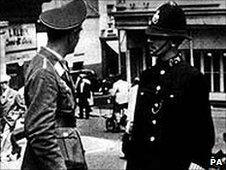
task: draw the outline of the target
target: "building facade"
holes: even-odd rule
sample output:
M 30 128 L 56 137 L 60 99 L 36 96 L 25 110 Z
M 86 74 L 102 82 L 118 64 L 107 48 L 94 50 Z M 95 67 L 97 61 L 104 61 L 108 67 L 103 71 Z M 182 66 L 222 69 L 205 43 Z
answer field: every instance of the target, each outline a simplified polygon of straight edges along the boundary
M 4 15 L 0 14 L 0 21 L 4 21 L 7 20 L 8 22 L 7 28 L 5 30 L 5 43 L 2 43 L 1 52 L 5 54 L 0 56 L 3 58 L 4 56 L 4 61 L 7 66 L 6 68 L 7 74 L 9 74 L 12 78 L 10 83 L 14 89 L 19 89 L 24 83 L 24 72 L 28 66 L 29 62 L 40 48 L 42 46 L 46 45 L 48 39 L 45 30 L 38 22 L 38 17 L 41 11 L 45 11 L 54 8 L 59 7 L 72 0 L 40 0 L 34 3 L 30 3 L 24 4 L 25 9 L 21 10 L 23 5 L 21 2 L 23 0 L 17 0 L 12 3 L 8 2 L 4 3 L 4 9 L 15 11 L 14 13 L 10 12 Z M 102 66 L 101 43 L 100 40 L 101 30 L 107 29 L 107 14 L 103 14 L 108 11 L 105 9 L 106 1 L 104 0 L 85 0 L 87 5 L 87 18 L 83 24 L 83 30 L 80 35 L 80 40 L 73 54 L 66 56 L 66 60 L 68 60 L 71 69 L 77 69 L 86 68 L 95 70 L 99 78 L 102 78 L 103 71 Z M 35 9 L 33 15 L 32 13 L 30 18 L 30 9 Z M 25 40 L 23 44 L 21 40 Z M 20 15 L 13 15 L 17 13 Z M 27 45 L 24 44 L 26 40 Z M 14 10 L 10 9 L 13 8 Z

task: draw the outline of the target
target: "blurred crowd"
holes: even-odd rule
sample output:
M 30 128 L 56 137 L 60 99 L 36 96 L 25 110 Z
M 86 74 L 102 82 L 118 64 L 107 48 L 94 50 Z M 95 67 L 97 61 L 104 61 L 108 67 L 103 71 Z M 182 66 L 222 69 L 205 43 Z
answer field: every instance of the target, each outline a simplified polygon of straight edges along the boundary
M 17 159 L 21 156 L 21 148 L 17 143 L 18 138 L 20 138 L 19 136 L 23 135 L 23 129 L 24 115 L 26 108 L 24 100 L 24 89 L 23 87 L 17 91 L 11 88 L 10 88 L 9 84 L 10 78 L 11 77 L 6 74 L 5 75 L 1 75 L 0 82 L 0 114 L 1 112 L 0 119 L 0 123 L 1 121 L 0 127 L 1 137 L 0 135 L 1 141 L 1 160 L 5 160 L 9 161 Z

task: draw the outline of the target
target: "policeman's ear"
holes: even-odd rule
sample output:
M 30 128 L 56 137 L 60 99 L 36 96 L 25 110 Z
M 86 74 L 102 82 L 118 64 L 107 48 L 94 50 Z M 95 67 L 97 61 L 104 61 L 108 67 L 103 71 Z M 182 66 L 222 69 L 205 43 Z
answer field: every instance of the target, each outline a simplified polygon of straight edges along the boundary
M 174 48 L 178 48 L 179 46 L 183 41 L 183 39 L 182 38 L 178 38 L 176 39 L 172 39 L 171 42 L 171 47 Z

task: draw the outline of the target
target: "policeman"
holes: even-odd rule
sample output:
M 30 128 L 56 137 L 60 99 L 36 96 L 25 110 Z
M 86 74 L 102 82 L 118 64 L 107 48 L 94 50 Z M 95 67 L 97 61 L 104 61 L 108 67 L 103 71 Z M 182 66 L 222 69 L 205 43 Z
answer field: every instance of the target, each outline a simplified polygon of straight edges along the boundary
M 42 13 L 39 18 L 40 22 L 47 28 L 48 41 L 46 47 L 42 47 L 35 57 L 32 60 L 26 72 L 25 79 L 25 100 L 27 107 L 27 111 L 25 117 L 25 132 L 27 140 L 27 145 L 22 166 L 22 169 L 31 170 L 41 170 L 39 169 L 52 170 L 79 169 L 86 169 L 85 164 L 78 164 L 72 159 L 79 157 L 78 161 L 83 160 L 83 150 L 78 154 L 78 140 L 76 128 L 75 129 L 76 124 L 74 115 L 75 105 L 73 83 L 68 71 L 67 63 L 65 62 L 64 58 L 67 54 L 72 53 L 79 40 L 79 34 L 82 28 L 82 24 L 86 17 L 86 7 L 83 0 L 74 0 L 60 8 L 56 8 Z
M 203 75 L 196 69 L 184 62 L 178 50 L 179 45 L 183 42 L 184 39 L 189 39 L 186 30 L 186 22 L 185 15 L 181 8 L 174 2 L 167 2 L 159 7 L 153 17 L 151 23 L 146 32 L 149 50 L 151 55 L 157 57 L 157 64 L 153 67 L 143 72 L 140 81 L 137 97 L 135 110 L 134 121 L 131 137 L 131 144 L 128 157 L 127 170 L 162 170 L 171 169 L 175 170 L 200 169 L 207 168 L 210 159 L 211 150 L 214 144 L 214 131 L 209 102 L 208 97 L 208 88 Z

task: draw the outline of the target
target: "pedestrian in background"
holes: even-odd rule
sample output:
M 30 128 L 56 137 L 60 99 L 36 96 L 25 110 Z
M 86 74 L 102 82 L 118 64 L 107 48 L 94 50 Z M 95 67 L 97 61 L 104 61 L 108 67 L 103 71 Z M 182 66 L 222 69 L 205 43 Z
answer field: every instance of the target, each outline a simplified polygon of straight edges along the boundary
M 79 116 L 81 119 L 85 116 L 86 119 L 89 119 L 90 113 L 92 110 L 91 111 L 91 106 L 89 101 L 92 97 L 91 85 L 91 81 L 88 79 L 86 74 L 82 74 L 77 78 L 79 78 L 77 88 L 78 105 L 79 107 Z
M 7 122 L 6 123 L 5 119 L 9 113 L 12 106 L 14 102 L 17 95 L 17 91 L 9 87 L 9 82 L 11 77 L 6 74 L 1 74 L 0 81 L 0 101 L 1 125 L 1 133 L 2 133 L 5 126 Z
M 126 159 L 127 159 L 128 155 L 128 154 L 130 147 L 131 132 L 133 124 L 134 116 L 135 109 L 136 99 L 137 94 L 140 80 L 139 77 L 135 77 L 130 89 L 129 90 L 128 104 L 128 108 L 126 112 L 126 121 L 125 132 L 122 137 L 122 152 L 124 153 L 124 157 L 121 158 Z
M 11 77 L 6 74 L 1 74 L 0 77 L 0 107 L 0 111 L 1 115 L 0 119 L 1 123 L 0 125 L 1 133 L 1 155 L 2 155 L 1 159 L 9 161 L 14 160 L 19 158 L 21 154 L 21 148 L 17 143 L 12 133 L 15 128 L 17 121 L 17 120 L 21 118 L 26 108 L 24 104 L 22 96 L 15 90 L 11 88 L 10 88 L 9 84 L 10 78 Z
M 116 131 L 125 131 L 126 123 L 126 121 L 127 117 L 125 113 L 128 106 L 128 100 L 129 90 L 131 85 L 127 81 L 123 80 L 121 75 L 118 75 L 114 78 L 116 78 L 115 83 L 114 81 L 113 86 L 111 90 L 110 91 L 112 97 L 113 103 L 113 115 L 112 115 L 116 120 L 118 127 L 117 125 Z
M 134 118 L 135 106 L 137 93 L 139 85 L 140 79 L 139 77 L 135 77 L 133 82 L 129 90 L 128 104 L 128 108 L 126 112 L 127 118 L 126 133 L 130 133 L 132 125 Z
M 115 107 L 114 111 L 118 113 L 122 112 L 123 110 L 124 109 L 128 107 L 128 97 L 130 85 L 127 81 L 123 80 L 121 75 L 117 75 L 116 78 L 115 83 L 114 81 L 113 86 L 111 90 L 110 91 L 111 95 L 114 97 L 115 103 Z
M 27 144 L 22 165 L 22 170 L 54 170 L 77 169 L 87 169 L 84 157 L 84 152 L 78 132 L 76 128 L 75 109 L 75 91 L 73 81 L 69 74 L 69 70 L 67 63 L 64 59 L 66 55 L 73 52 L 79 40 L 79 35 L 82 28 L 82 24 L 86 17 L 86 6 L 83 0 L 74 0 L 59 8 L 55 8 L 41 13 L 39 20 L 47 28 L 48 41 L 46 47 L 42 47 L 35 57 L 32 60 L 26 72 L 25 79 L 25 100 L 27 107 L 27 111 L 25 115 L 25 133 L 27 140 Z
M 150 26 L 146 30 L 149 51 L 151 56 L 157 57 L 157 61 L 156 65 L 142 73 L 140 80 L 136 103 L 133 127 L 131 137 L 131 144 L 128 155 L 127 170 L 145 170 L 149 169 L 158 170 L 164 170 L 168 169 L 179 170 L 191 170 L 208 168 L 211 154 L 211 150 L 214 145 L 214 131 L 209 101 L 209 93 L 206 81 L 204 75 L 200 73 L 197 69 L 187 64 L 182 58 L 178 50 L 179 46 L 186 38 L 189 39 L 187 32 L 187 26 L 184 11 L 174 2 L 170 1 L 160 6 L 156 11 L 152 18 Z

